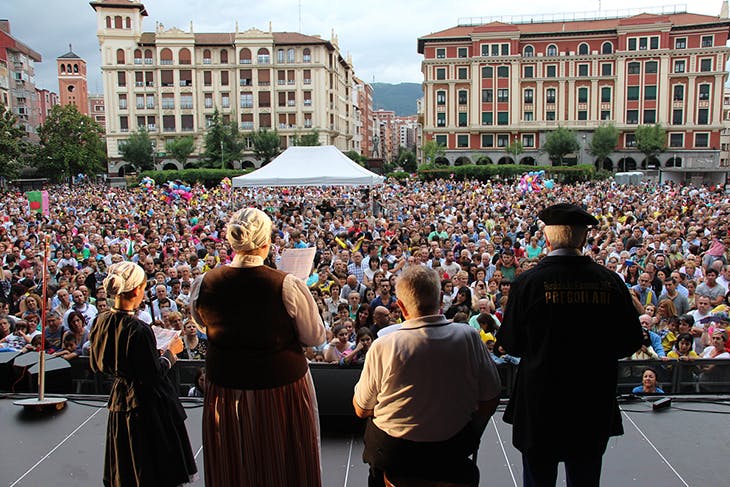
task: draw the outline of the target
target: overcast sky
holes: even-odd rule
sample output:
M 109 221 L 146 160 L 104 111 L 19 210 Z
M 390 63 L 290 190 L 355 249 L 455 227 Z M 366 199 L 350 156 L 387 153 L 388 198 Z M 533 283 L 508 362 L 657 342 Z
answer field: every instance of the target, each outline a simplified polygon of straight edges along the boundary
M 366 82 L 421 82 L 421 57 L 417 52 L 417 37 L 456 26 L 462 18 L 504 16 L 503 21 L 510 21 L 509 16 L 534 16 L 536 21 L 541 14 L 599 12 L 606 14 L 625 13 L 636 6 L 655 8 L 664 4 L 653 0 L 512 0 L 507 2 L 479 0 L 461 0 L 452 3 L 441 0 L 369 0 L 365 1 L 299 0 L 148 0 L 143 2 L 149 15 L 144 20 L 144 31 L 154 31 L 156 21 L 168 28 L 175 26 L 187 31 L 192 20 L 194 32 L 233 32 L 237 20 L 241 31 L 253 27 L 267 31 L 271 22 L 273 31 L 296 31 L 329 39 L 333 28 L 338 37 L 340 49 L 344 56 L 351 55 L 356 74 Z M 55 58 L 68 52 L 68 45 L 72 44 L 74 52 L 86 60 L 88 67 L 89 91 L 102 92 L 99 62 L 99 48 L 96 36 L 96 14 L 86 0 L 0 0 L 0 18 L 10 19 L 12 35 L 42 55 L 43 62 L 36 65 L 37 86 L 58 92 Z M 693 13 L 718 16 L 723 0 L 692 0 L 686 9 Z

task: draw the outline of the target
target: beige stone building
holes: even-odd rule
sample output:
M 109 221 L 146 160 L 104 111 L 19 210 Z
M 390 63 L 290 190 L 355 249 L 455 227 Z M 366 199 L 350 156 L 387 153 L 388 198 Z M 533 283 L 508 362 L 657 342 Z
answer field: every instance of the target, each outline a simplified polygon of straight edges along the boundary
M 110 175 L 125 172 L 125 162 L 120 159 L 119 147 L 132 133 L 142 127 L 147 129 L 157 148 L 157 166 L 161 168 L 180 168 L 178 162 L 163 155 L 166 141 L 192 134 L 196 142 L 195 158 L 204 151 L 204 135 L 215 110 L 219 111 L 225 121 L 236 120 L 243 134 L 262 128 L 278 131 L 284 148 L 297 136 L 317 130 L 322 144 L 334 145 L 343 151 L 356 148 L 357 110 L 354 93 L 355 75 L 351 61 L 340 53 L 336 35 L 329 40 L 297 33 L 252 29 L 223 33 L 195 33 L 192 24 L 185 30 L 168 28 L 157 22 L 153 32 L 143 31 L 143 20 L 148 14 L 143 4 L 129 0 L 103 0 L 90 3 L 97 13 L 97 34 L 100 44 L 105 106 L 107 145 Z M 258 167 L 259 163 L 249 149 L 239 161 L 225 162 L 228 167 Z M 252 148 L 248 138 L 247 149 Z

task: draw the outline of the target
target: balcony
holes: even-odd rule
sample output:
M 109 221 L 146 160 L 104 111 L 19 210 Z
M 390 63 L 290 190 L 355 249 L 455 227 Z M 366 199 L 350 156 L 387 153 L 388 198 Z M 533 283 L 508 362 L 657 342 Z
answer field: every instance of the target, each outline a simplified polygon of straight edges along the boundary
M 304 78 L 303 80 L 303 84 L 308 85 L 310 85 L 312 82 L 311 78 Z
M 141 58 L 134 58 L 134 63 L 135 65 L 139 65 L 143 64 L 143 59 Z
M 242 79 L 239 81 L 239 85 L 242 86 L 252 86 L 252 82 L 251 79 Z
M 160 63 L 160 65 L 172 65 L 173 63 L 173 61 L 171 60 L 161 60 Z
M 243 108 L 253 108 L 253 102 L 242 101 L 240 104 L 240 107 Z
M 250 59 L 239 59 L 239 64 L 252 64 L 252 60 Z
M 205 65 L 209 65 L 212 64 L 212 60 L 209 58 L 204 58 L 203 60 L 203 64 Z
M 179 86 L 183 87 L 187 87 L 192 86 L 192 80 L 180 80 L 179 82 Z
M 176 131 L 175 127 L 164 127 L 163 130 L 163 132 L 174 132 Z
M 153 59 L 151 58 L 145 58 L 144 60 L 144 64 L 151 65 L 153 64 Z
M 312 100 L 310 99 L 305 99 L 303 102 L 304 106 L 311 106 L 312 104 Z
M 180 103 L 180 108 L 183 109 L 192 109 L 193 107 L 193 103 L 191 102 L 189 103 Z

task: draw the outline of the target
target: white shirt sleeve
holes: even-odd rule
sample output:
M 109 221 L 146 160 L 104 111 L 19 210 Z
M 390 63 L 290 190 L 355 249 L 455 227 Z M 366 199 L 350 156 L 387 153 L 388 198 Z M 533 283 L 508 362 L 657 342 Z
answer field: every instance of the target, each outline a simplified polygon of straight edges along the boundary
M 287 274 L 283 282 L 282 297 L 286 311 L 294 319 L 301 345 L 317 346 L 322 344 L 326 338 L 324 325 L 321 318 L 315 301 L 305 283 L 291 274 Z

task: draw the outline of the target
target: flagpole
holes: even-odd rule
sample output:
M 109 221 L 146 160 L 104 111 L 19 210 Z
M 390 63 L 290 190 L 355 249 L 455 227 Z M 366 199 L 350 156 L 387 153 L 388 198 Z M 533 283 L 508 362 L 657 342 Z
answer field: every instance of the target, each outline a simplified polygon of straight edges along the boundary
M 47 409 L 54 410 L 60 410 L 65 407 L 67 399 L 61 397 L 45 398 L 45 372 L 46 368 L 45 353 L 45 340 L 47 309 L 47 300 L 48 276 L 47 272 L 48 262 L 50 255 L 50 246 L 51 238 L 49 233 L 46 233 L 44 240 L 44 257 L 42 269 L 42 294 L 41 317 L 41 343 L 38 358 L 38 399 L 27 399 L 14 402 L 15 405 L 20 405 L 26 408 L 31 408 L 42 411 Z

